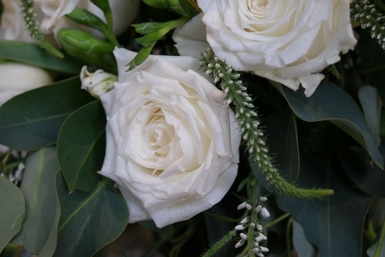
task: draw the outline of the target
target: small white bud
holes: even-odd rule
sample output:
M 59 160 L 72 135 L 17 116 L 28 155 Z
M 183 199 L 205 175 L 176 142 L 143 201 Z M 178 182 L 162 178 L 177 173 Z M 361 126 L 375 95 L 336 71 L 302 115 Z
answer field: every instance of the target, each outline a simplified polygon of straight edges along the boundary
M 97 98 L 114 88 L 114 83 L 118 80 L 117 76 L 110 73 L 105 72 L 102 70 L 97 70 L 93 73 L 88 71 L 86 66 L 83 66 L 80 73 L 80 77 L 82 84 L 81 89 L 87 90 L 91 95 Z

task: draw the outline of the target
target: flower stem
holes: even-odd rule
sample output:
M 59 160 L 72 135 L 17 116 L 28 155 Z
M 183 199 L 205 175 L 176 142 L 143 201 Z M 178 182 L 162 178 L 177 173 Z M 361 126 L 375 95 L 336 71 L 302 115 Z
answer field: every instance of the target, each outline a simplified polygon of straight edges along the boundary
M 230 242 L 236 235 L 236 231 L 235 230 L 231 230 L 218 241 L 207 250 L 202 256 L 203 257 L 209 257 L 216 256 L 220 250 Z
M 227 103 L 230 104 L 232 103 L 235 109 L 235 116 L 241 128 L 241 133 L 252 161 L 256 161 L 260 169 L 267 181 L 275 187 L 278 192 L 291 196 L 305 198 L 309 198 L 329 196 L 333 194 L 333 190 L 329 189 L 309 189 L 299 188 L 285 180 L 280 174 L 273 163 L 273 159 L 270 154 L 266 142 L 264 130 L 261 128 L 258 113 L 254 110 L 253 99 L 247 94 L 247 88 L 240 79 L 240 74 L 233 70 L 232 67 L 219 60 L 210 48 L 208 51 L 204 52 L 201 61 L 201 66 L 206 69 L 206 74 L 214 78 L 215 83 L 219 82 L 222 89 L 227 96 Z
M 55 47 L 46 40 L 44 36 L 40 31 L 38 27 L 38 23 L 36 18 L 36 14 L 33 7 L 33 1 L 31 0 L 22 0 L 21 3 L 21 11 L 23 15 L 24 22 L 28 30 L 30 31 L 31 37 L 35 39 L 43 49 L 44 49 L 49 53 L 59 58 L 64 58 L 64 55 Z

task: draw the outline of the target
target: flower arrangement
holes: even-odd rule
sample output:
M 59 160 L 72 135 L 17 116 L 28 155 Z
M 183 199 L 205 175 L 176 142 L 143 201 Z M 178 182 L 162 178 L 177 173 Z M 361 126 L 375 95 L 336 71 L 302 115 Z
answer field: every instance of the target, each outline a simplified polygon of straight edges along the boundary
M 384 96 L 385 4 L 380 0 L 257 0 L 243 1 L 221 0 L 62 0 L 2 0 L 1 5 L 0 44 L 0 256 L 79 257 L 98 256 L 220 256 L 379 257 L 385 254 L 384 145 L 381 139 L 385 136 L 382 100 Z

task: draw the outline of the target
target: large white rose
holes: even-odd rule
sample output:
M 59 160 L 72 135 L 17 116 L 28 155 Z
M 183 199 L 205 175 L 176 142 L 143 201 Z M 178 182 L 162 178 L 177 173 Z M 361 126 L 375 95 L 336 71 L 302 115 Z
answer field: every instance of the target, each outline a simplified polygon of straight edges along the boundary
M 0 63 L 0 106 L 13 97 L 26 91 L 30 90 L 49 84 L 53 82 L 51 75 L 45 70 L 38 67 L 20 63 L 7 63 Z
M 106 133 L 107 137 L 106 154 L 101 174 L 114 180 L 128 203 L 130 215 L 129 222 L 153 219 L 157 226 L 162 227 L 180 221 L 186 220 L 218 203 L 230 188 L 236 176 L 239 156 L 238 149 L 240 141 L 240 133 L 232 112 L 224 101 L 224 94 L 206 79 L 195 71 L 199 68 L 199 62 L 192 57 L 151 56 L 142 64 L 130 72 L 126 72 L 126 64 L 137 54 L 123 49 L 116 49 L 114 53 L 119 67 L 118 81 L 114 89 L 101 96 L 107 119 Z
M 310 96 L 315 90 L 324 76 L 319 72 L 329 65 L 340 61 L 340 52 L 345 53 L 354 47 L 356 43 L 350 22 L 350 0 L 242 0 L 238 1 L 230 0 L 197 0 L 198 4 L 204 14 L 196 17 L 190 22 L 197 23 L 196 19 L 204 21 L 206 31 L 204 36 L 216 55 L 237 70 L 254 72 L 258 75 L 277 81 L 294 90 L 298 90 L 300 83 L 305 89 L 305 95 Z M 189 50 L 186 43 L 187 30 L 190 38 L 196 36 L 189 44 L 194 47 L 202 37 L 202 32 L 192 31 L 191 24 L 187 24 L 190 28 L 183 28 L 177 31 L 178 34 L 174 37 L 177 42 L 177 47 L 181 47 L 181 53 L 191 54 L 191 47 Z

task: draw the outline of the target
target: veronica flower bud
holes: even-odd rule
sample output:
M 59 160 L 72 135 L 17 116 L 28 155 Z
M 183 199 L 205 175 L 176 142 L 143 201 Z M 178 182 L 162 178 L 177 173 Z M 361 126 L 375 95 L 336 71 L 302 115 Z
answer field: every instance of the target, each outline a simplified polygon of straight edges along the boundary
M 261 214 L 263 218 L 269 218 L 270 216 L 270 214 L 268 210 L 266 209 L 268 208 L 263 207 L 261 210 Z
M 246 228 L 242 225 L 237 225 L 237 227 L 236 225 L 234 229 L 240 231 L 240 230 L 244 230 Z
M 105 72 L 102 70 L 97 70 L 93 73 L 88 71 L 86 66 L 83 66 L 83 67 L 80 73 L 80 77 L 82 84 L 81 88 L 86 90 L 93 96 L 97 98 L 101 97 L 100 96 L 114 88 L 114 82 L 117 81 L 118 77 L 112 74 Z

